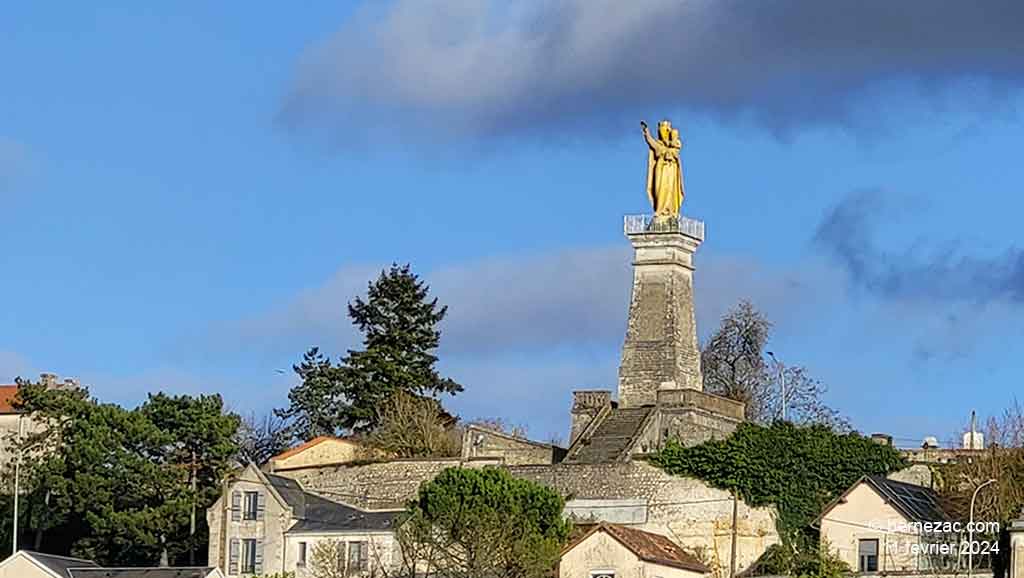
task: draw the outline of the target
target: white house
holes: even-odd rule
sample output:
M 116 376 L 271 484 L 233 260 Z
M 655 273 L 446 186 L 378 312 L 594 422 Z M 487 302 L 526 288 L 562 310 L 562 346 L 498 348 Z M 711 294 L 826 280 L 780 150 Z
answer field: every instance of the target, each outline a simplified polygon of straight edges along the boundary
M 878 476 L 864 476 L 827 506 L 816 521 L 822 539 L 857 573 L 921 572 L 951 569 L 957 559 L 956 537 L 945 528 L 951 521 L 939 503 L 938 495 L 931 489 Z

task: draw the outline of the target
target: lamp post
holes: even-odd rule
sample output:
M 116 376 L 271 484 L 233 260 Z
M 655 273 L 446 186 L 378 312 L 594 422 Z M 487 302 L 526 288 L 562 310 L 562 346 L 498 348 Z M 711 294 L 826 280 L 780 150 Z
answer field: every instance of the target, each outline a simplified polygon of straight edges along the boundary
M 973 534 L 974 512 L 975 501 L 978 494 L 981 489 L 990 484 L 996 482 L 996 479 L 990 479 L 977 486 L 972 495 L 970 506 L 970 511 L 968 529 L 968 565 L 967 574 L 968 578 L 972 577 L 973 567 Z
M 774 361 L 778 368 L 781 388 L 781 401 L 782 405 L 781 410 L 781 417 L 782 421 L 786 421 L 787 405 L 786 387 L 784 369 L 784 365 L 777 359 L 772 351 L 768 351 L 767 355 Z
M 19 497 L 20 489 L 19 485 L 20 479 L 20 469 L 22 458 L 22 441 L 24 425 L 23 419 L 24 415 L 19 413 L 18 420 L 18 427 L 17 450 L 15 465 L 14 482 L 13 507 L 12 555 L 16 554 L 18 550 L 18 535 Z

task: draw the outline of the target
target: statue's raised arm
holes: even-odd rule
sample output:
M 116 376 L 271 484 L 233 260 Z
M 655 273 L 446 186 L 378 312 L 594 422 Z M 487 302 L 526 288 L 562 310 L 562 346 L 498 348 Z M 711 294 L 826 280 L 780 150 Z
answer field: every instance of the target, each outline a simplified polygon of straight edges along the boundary
M 650 134 L 646 122 L 641 121 L 642 132 L 649 149 L 646 187 L 648 196 L 655 214 L 660 217 L 678 216 L 683 196 L 682 181 L 679 153 L 682 144 L 677 130 L 673 129 L 669 121 L 664 120 L 658 123 L 657 140 Z

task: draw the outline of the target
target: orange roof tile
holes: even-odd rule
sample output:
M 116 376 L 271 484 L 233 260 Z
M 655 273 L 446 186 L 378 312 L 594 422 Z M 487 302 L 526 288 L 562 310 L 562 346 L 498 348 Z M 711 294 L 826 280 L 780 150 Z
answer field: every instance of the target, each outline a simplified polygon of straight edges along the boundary
M 4 414 L 17 413 L 12 404 L 17 393 L 18 389 L 18 385 L 0 385 L 0 414 Z
M 664 536 L 616 524 L 603 522 L 598 524 L 563 549 L 563 555 L 598 531 L 604 531 L 632 552 L 642 560 L 661 565 L 704 573 L 710 573 L 710 569 L 693 555 L 686 552 L 676 543 Z

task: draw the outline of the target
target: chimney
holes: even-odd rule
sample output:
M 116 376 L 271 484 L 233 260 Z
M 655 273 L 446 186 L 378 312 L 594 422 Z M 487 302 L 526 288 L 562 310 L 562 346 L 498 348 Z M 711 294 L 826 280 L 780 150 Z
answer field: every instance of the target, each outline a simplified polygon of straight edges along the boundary
M 40 373 L 40 384 L 44 386 L 45 388 L 50 389 L 56 388 L 58 384 L 57 379 L 57 375 L 52 373 Z

